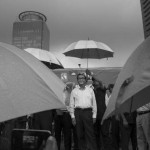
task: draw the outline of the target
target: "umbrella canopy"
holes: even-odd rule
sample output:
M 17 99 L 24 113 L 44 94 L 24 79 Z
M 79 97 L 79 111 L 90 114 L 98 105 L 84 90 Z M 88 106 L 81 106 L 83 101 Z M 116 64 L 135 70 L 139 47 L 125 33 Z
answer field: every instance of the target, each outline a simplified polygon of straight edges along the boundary
M 108 106 L 104 115 L 103 119 L 104 119 L 111 115 L 115 110 L 118 112 L 130 112 L 135 110 L 141 106 L 145 105 L 145 104 L 150 102 L 150 54 L 150 49 L 149 51 L 150 43 L 150 37 L 149 37 L 133 52 L 127 61 L 117 78 L 116 83 L 113 90 L 112 95 L 108 104 Z
M 63 54 L 66 56 L 75 57 L 83 59 L 86 58 L 87 60 L 87 69 L 88 67 L 88 58 L 95 59 L 100 59 L 104 58 L 113 57 L 113 53 L 114 53 L 112 49 L 105 44 L 100 42 L 92 41 L 94 40 L 83 40 L 76 42 L 69 45 L 65 50 Z
M 65 85 L 54 73 L 38 60 L 34 57 L 28 53 L 11 45 L 3 43 L 0 43 L 0 122 L 4 121 L 29 114 L 46 110 L 58 108 L 63 108 L 65 107 L 63 99 L 63 90 Z
M 42 49 L 32 48 L 28 48 L 24 50 L 31 54 L 38 59 L 48 66 L 48 67 L 52 69 L 59 68 L 63 68 L 63 66 L 53 53 L 50 52 Z

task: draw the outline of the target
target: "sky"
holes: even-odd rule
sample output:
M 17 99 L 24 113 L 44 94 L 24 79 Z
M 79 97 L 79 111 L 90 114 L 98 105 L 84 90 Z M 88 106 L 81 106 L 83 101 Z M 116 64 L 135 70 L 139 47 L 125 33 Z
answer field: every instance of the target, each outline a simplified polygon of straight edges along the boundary
M 89 59 L 88 67 L 122 67 L 130 55 L 144 40 L 143 28 L 141 10 L 140 4 L 140 0 L 0 0 L 0 42 L 12 44 L 12 33 L 13 23 L 18 20 L 18 16 L 21 12 L 26 11 L 36 11 L 44 14 L 47 18 L 47 25 L 50 31 L 50 52 L 54 53 L 61 62 L 65 68 L 78 68 L 78 64 L 81 64 L 81 68 L 86 68 L 87 64 L 87 59 L 82 59 L 64 56 L 63 52 L 71 43 L 76 42 L 80 40 L 93 40 L 104 43 L 110 47 L 114 52 L 114 58 L 95 60 L 97 59 Z

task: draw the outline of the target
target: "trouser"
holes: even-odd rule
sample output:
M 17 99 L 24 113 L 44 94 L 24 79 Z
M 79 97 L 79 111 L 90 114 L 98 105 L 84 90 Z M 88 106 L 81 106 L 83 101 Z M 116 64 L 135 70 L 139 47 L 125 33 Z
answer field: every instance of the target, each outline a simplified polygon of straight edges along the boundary
M 90 150 L 97 150 L 96 139 L 94 132 L 94 128 L 92 116 L 92 109 L 88 108 L 90 109 L 75 109 L 75 114 L 76 124 L 76 128 L 78 140 L 78 145 L 80 150 L 85 150 L 87 148 Z
M 96 123 L 94 125 L 94 131 L 95 133 L 97 146 L 98 150 L 100 150 L 103 145 L 102 146 L 102 142 L 101 139 L 102 141 L 101 136 L 102 138 L 101 129 L 101 120 L 100 119 L 96 119 Z
M 121 141 L 121 146 L 122 150 L 129 150 L 129 143 L 131 138 L 132 148 L 132 150 L 137 150 L 137 142 L 136 127 L 136 123 L 128 124 L 128 126 L 124 126 L 122 121 L 120 124 Z
M 136 121 L 137 125 L 137 136 L 138 150 L 150 150 L 150 113 L 145 113 L 147 114 L 137 115 Z
M 57 142 L 58 150 L 60 150 L 61 142 L 62 138 L 61 138 L 62 136 L 62 132 L 64 136 L 64 144 L 65 150 L 71 150 L 71 136 L 72 124 L 70 114 L 67 112 L 63 112 L 63 115 L 56 115 L 55 118 L 55 137 Z
M 32 128 L 36 129 L 43 130 L 48 130 L 52 132 L 52 128 L 53 116 L 53 110 L 46 110 L 48 111 L 44 111 L 37 113 L 34 114 L 34 122 L 33 120 L 34 127 Z
M 104 145 L 104 149 L 107 150 L 119 150 L 119 137 L 120 139 L 119 134 L 119 122 L 115 119 L 114 115 L 113 117 L 111 117 L 105 120 L 104 121 L 102 125 L 102 140 Z
M 74 150 L 78 150 L 79 149 L 78 144 L 77 134 L 75 126 L 72 125 L 72 130 L 73 138 L 72 143 L 73 141 L 73 148 Z

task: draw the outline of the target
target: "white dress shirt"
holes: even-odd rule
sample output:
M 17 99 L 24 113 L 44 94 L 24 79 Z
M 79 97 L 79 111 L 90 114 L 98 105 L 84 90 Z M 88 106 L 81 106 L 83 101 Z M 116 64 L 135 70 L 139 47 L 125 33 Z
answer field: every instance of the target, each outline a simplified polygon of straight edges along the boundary
M 92 108 L 93 116 L 93 118 L 96 118 L 97 113 L 97 109 L 95 95 L 93 89 L 88 86 L 85 87 L 85 89 L 80 89 L 79 85 L 78 87 L 77 85 L 76 88 L 72 90 L 70 100 L 70 113 L 72 118 L 75 118 L 74 111 L 75 108 Z
M 149 103 L 145 105 L 140 107 L 140 108 L 137 109 L 137 112 L 148 111 L 150 110 L 150 103 Z
M 71 92 L 75 87 L 75 83 L 73 82 L 66 82 L 66 87 L 63 92 L 63 100 L 65 103 L 66 108 L 57 109 L 57 111 L 56 109 L 57 114 L 62 115 L 64 111 L 65 112 L 71 112 L 69 111 L 70 107 L 69 105 L 70 103 L 70 98 Z
M 111 95 L 108 95 L 106 92 L 105 98 L 105 102 L 106 108 L 108 104 L 110 99 Z

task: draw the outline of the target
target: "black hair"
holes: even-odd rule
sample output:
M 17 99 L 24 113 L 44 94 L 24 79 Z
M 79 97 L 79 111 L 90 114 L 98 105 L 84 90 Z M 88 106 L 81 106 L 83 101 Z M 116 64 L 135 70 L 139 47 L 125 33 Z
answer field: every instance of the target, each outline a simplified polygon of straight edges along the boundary
M 92 79 L 92 81 L 95 81 L 96 80 L 93 76 Z
M 113 90 L 114 84 L 109 84 L 108 87 L 108 89 L 112 88 Z

